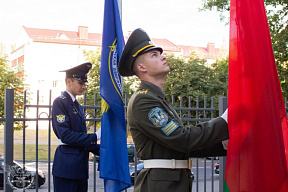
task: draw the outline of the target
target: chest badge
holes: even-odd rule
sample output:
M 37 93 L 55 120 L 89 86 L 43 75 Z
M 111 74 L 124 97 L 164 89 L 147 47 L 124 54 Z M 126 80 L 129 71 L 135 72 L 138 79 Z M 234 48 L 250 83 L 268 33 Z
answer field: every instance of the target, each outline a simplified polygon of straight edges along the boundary
M 73 114 L 77 114 L 78 113 L 77 108 L 76 110 L 73 106 Z
M 57 121 L 58 123 L 62 123 L 65 122 L 65 115 L 56 115 Z
M 157 127 L 162 127 L 166 125 L 168 120 L 168 115 L 163 111 L 164 110 L 158 107 L 155 107 L 157 108 L 153 108 L 148 114 L 148 117 L 151 122 Z

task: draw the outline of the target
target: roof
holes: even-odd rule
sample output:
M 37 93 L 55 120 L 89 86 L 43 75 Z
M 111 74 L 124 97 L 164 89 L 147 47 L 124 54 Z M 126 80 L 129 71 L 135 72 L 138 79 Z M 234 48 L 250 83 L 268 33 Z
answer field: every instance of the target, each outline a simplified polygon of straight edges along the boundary
M 55 43 L 83 45 L 100 46 L 101 46 L 102 39 L 102 35 L 97 33 L 88 33 L 88 38 L 86 39 L 80 39 L 79 36 L 78 32 L 72 31 L 56 30 L 48 29 L 30 28 L 23 26 L 23 28 L 26 32 L 29 37 L 30 38 L 35 42 Z
M 94 33 L 88 33 L 88 38 L 86 39 L 80 39 L 79 36 L 79 32 L 72 31 L 56 30 L 48 29 L 30 28 L 23 26 L 23 28 L 31 39 L 35 42 L 55 43 L 76 44 L 96 46 L 101 46 L 102 38 L 102 34 Z M 156 46 L 161 46 L 165 51 L 166 52 L 181 52 L 181 49 L 177 46 L 168 40 L 166 39 L 162 39 L 152 38 L 152 40 Z M 125 41 L 127 41 L 129 37 L 124 37 Z
M 183 51 L 183 57 L 190 57 L 192 53 L 194 53 L 198 56 L 203 59 L 214 59 L 216 55 L 218 55 L 220 52 L 220 48 L 217 48 L 213 47 L 213 50 L 209 51 L 208 49 L 209 45 L 211 45 L 212 44 L 208 43 L 207 47 L 199 47 L 183 45 L 178 45 Z
M 102 34 L 96 33 L 88 33 L 88 27 L 79 26 L 77 31 L 69 31 L 48 29 L 30 28 L 23 26 L 23 28 L 29 37 L 35 42 L 51 43 L 66 44 L 80 45 L 97 46 L 101 47 L 102 43 Z M 170 41 L 164 38 L 163 39 L 157 38 L 150 38 L 156 46 L 162 47 L 165 52 L 169 54 L 170 53 L 175 53 L 177 52 L 183 54 L 183 57 L 189 58 L 193 52 L 198 56 L 203 59 L 213 59 L 220 53 L 221 49 L 215 47 L 215 43 L 208 43 L 206 47 L 199 47 L 183 45 L 176 45 Z M 127 42 L 129 35 L 124 37 L 125 42 Z
M 152 42 L 157 46 L 162 47 L 165 52 L 181 52 L 181 50 L 178 46 L 174 44 L 170 41 L 164 38 L 164 39 L 151 38 Z

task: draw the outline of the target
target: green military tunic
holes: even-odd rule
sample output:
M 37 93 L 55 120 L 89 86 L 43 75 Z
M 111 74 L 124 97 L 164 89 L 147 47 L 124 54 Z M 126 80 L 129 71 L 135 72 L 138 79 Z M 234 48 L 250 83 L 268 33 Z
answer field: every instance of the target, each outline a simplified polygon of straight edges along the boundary
M 141 160 L 154 159 L 167 159 L 186 160 L 193 156 L 204 156 L 225 155 L 226 151 L 222 148 L 222 141 L 229 138 L 228 129 L 226 121 L 220 117 L 207 122 L 201 123 L 196 126 L 184 127 L 176 112 L 170 104 L 166 101 L 164 91 L 157 86 L 148 82 L 142 81 L 140 87 L 133 95 L 129 101 L 127 115 L 128 123 L 135 145 L 138 156 Z M 151 168 L 149 169 L 143 169 L 140 173 L 134 187 L 134 192 L 186 192 L 191 191 L 192 187 L 191 169 L 186 169 Z

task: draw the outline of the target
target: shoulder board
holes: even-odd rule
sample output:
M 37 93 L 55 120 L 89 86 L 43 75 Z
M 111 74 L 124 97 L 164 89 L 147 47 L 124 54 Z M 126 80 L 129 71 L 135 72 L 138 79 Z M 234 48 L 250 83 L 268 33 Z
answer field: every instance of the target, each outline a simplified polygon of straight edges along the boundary
M 147 94 L 148 90 L 149 89 L 140 89 L 142 90 L 138 90 L 137 94 Z
M 62 95 L 60 96 L 58 96 L 60 97 L 58 98 L 65 99 L 67 98 L 63 95 Z

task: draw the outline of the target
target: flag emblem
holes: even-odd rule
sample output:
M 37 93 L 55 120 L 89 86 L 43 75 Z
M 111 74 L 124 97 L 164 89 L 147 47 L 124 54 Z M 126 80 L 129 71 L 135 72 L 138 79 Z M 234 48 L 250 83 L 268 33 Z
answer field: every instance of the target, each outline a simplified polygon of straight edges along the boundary
M 122 83 L 117 69 L 118 67 L 118 62 L 117 58 L 118 60 L 117 53 L 118 55 L 117 48 L 118 50 L 117 45 L 117 39 L 115 39 L 112 46 L 109 46 L 110 48 L 109 60 L 111 63 L 112 64 L 108 66 L 113 68 L 110 71 L 112 72 L 114 81 L 115 81 L 116 85 L 114 83 L 114 86 L 120 96 L 122 92 Z M 117 89 L 118 87 L 119 91 Z

